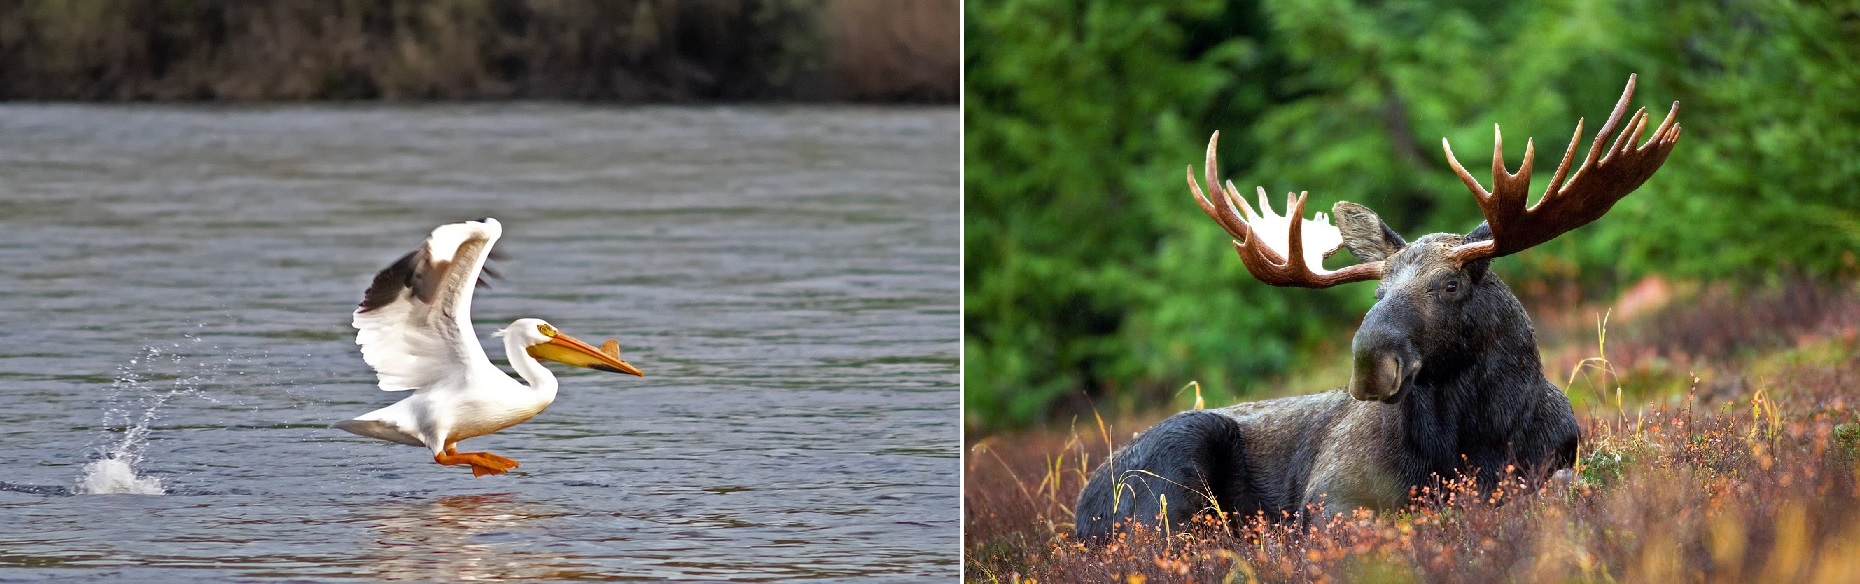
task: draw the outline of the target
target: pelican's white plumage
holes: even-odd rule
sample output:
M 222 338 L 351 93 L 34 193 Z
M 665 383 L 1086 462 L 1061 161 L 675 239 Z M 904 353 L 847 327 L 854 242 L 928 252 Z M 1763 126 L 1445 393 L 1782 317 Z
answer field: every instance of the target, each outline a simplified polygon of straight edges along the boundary
M 399 391 L 445 384 L 488 371 L 509 381 L 490 361 L 477 342 L 469 317 L 474 290 L 491 248 L 503 232 L 495 218 L 450 224 L 436 228 L 423 245 L 382 272 L 370 288 L 364 303 L 352 316 L 364 360 L 376 370 L 381 390 Z
M 529 385 L 517 382 L 494 365 L 479 344 L 470 319 L 471 300 L 493 246 L 502 233 L 500 223 L 488 218 L 437 227 L 422 245 L 377 274 L 352 319 L 364 360 L 375 369 L 381 390 L 414 392 L 397 403 L 335 425 L 346 431 L 393 442 L 430 448 L 440 464 L 470 464 L 477 475 L 502 473 L 518 463 L 490 453 L 457 453 L 453 446 L 458 441 L 495 432 L 531 418 L 552 403 L 557 391 L 556 379 L 537 357 L 612 372 L 642 374 L 620 358 L 615 340 L 598 350 L 563 333 L 538 318 L 519 319 L 500 332 L 510 364 Z

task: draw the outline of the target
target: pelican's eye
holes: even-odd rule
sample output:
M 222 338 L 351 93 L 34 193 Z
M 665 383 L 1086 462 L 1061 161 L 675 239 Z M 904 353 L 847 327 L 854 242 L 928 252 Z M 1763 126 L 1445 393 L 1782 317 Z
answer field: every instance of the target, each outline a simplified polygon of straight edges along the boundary
M 539 333 L 548 337 L 555 337 L 558 333 L 550 324 L 539 324 L 537 327 Z

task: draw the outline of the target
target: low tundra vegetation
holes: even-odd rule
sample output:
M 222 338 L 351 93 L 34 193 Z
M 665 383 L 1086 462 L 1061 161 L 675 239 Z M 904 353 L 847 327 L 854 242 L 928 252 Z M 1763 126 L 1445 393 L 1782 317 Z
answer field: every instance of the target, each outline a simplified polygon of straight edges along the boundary
M 1105 545 L 1088 546 L 1070 538 L 1073 501 L 1092 469 L 1116 447 L 1155 419 L 1079 420 L 1068 431 L 995 436 L 970 445 L 967 459 L 965 557 L 968 579 L 993 582 L 1562 581 L 1752 581 L 1831 582 L 1860 580 L 1860 369 L 1851 292 L 1820 297 L 1812 326 L 1780 322 L 1700 328 L 1698 335 L 1727 337 L 1722 345 L 1757 349 L 1680 356 L 1646 348 L 1658 344 L 1644 335 L 1608 342 L 1605 328 L 1590 328 L 1586 359 L 1568 359 L 1569 348 L 1547 350 L 1547 366 L 1569 372 L 1567 390 L 1578 405 L 1584 439 L 1574 472 L 1537 489 L 1516 481 L 1484 494 L 1467 481 L 1451 480 L 1415 491 L 1410 506 L 1393 513 L 1348 512 L 1309 526 L 1261 517 L 1204 517 L 1193 529 L 1171 531 L 1133 527 Z M 1663 334 L 1712 317 L 1720 308 L 1690 302 L 1634 328 Z M 1802 300 L 1785 294 L 1739 303 L 1757 313 Z M 1198 397 L 1190 386 L 1180 399 L 1182 408 Z M 1754 338 L 1780 330 L 1790 333 L 1782 340 Z

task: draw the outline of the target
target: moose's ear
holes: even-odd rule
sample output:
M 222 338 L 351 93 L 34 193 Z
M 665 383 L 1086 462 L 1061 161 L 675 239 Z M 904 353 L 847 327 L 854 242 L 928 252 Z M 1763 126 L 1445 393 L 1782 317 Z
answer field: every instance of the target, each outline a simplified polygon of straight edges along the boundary
M 1492 240 L 1493 234 L 1488 222 L 1483 222 L 1463 237 L 1463 243 L 1473 243 Z
M 1365 262 L 1384 260 L 1395 255 L 1406 245 L 1405 240 L 1367 207 L 1345 201 L 1340 201 L 1333 205 L 1332 213 L 1345 245 L 1356 257 Z
M 1473 283 L 1479 283 L 1488 271 L 1491 259 L 1487 258 L 1466 263 L 1461 266 L 1462 271 L 1466 272 Z M 1493 235 L 1488 222 L 1483 222 L 1465 236 L 1462 243 L 1473 243 L 1492 239 Z

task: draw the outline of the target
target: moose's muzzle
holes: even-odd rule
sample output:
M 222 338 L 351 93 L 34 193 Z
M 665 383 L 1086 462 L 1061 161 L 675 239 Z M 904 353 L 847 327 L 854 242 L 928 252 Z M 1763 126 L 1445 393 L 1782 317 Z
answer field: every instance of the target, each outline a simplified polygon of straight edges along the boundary
M 1348 390 L 1353 398 L 1366 401 L 1398 402 L 1404 389 L 1414 377 L 1420 366 L 1419 354 L 1410 338 L 1418 323 L 1402 321 L 1414 320 L 1413 315 L 1397 306 L 1379 304 L 1368 313 L 1352 344 L 1353 368 Z
M 1358 353 L 1355 363 L 1348 389 L 1353 398 L 1365 401 L 1381 401 L 1385 403 L 1396 403 L 1407 380 L 1413 377 L 1405 373 L 1402 360 L 1391 354 L 1368 354 Z

